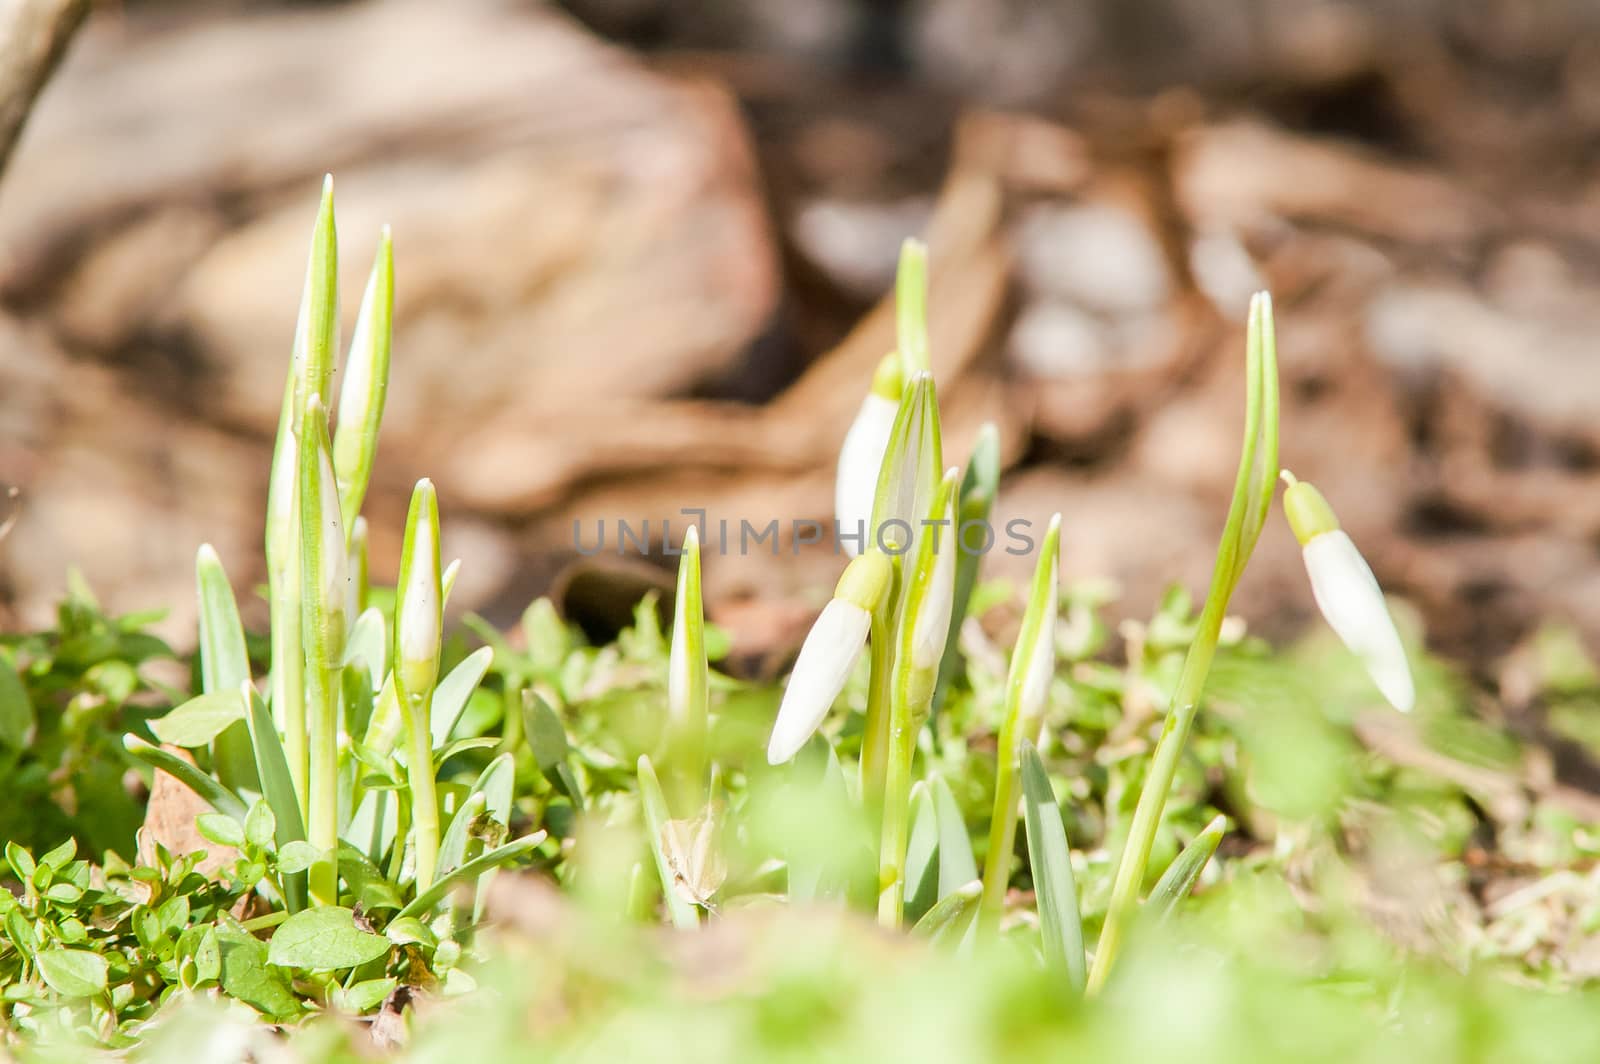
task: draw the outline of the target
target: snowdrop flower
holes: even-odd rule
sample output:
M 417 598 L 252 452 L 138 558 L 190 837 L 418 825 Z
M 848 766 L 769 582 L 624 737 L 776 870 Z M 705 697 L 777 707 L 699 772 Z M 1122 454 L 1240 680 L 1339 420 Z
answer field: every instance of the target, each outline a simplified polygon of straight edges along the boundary
M 846 568 L 831 598 L 805 639 L 783 697 L 768 748 L 769 763 L 777 764 L 790 760 L 815 732 L 845 685 L 865 645 L 870 630 L 872 613 L 886 593 L 892 578 L 892 566 L 881 551 L 870 550 L 853 560 Z
M 1317 489 L 1285 470 L 1282 475 L 1288 485 L 1284 499 L 1286 515 L 1302 549 L 1316 604 L 1335 633 L 1360 660 L 1385 698 L 1398 710 L 1409 713 L 1415 703 L 1414 683 L 1404 649 L 1373 572 L 1347 534 L 1341 530 L 1331 507 Z
M 870 542 L 870 529 L 866 538 L 854 534 L 869 527 L 881 468 L 901 399 L 902 379 L 899 356 L 891 352 L 881 361 L 875 373 L 871 389 L 846 435 L 840 451 L 836 482 L 835 516 L 840 528 L 853 534 L 848 538 L 841 537 L 841 543 L 852 557 L 860 554 L 863 541 Z
M 430 698 L 438 677 L 441 645 L 443 596 L 439 544 L 439 516 L 436 491 L 430 480 L 423 478 L 414 488 L 404 536 L 401 566 L 397 587 L 394 658 L 396 674 L 401 690 L 414 701 Z

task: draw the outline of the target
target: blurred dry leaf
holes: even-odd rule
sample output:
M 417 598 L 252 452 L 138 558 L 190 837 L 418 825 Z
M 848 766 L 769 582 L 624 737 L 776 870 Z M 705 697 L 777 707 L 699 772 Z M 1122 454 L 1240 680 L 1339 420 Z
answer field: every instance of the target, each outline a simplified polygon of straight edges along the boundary
M 715 813 L 709 809 L 693 819 L 667 821 L 662 827 L 662 847 L 673 875 L 673 888 L 682 899 L 704 908 L 711 909 L 711 902 L 727 877 L 726 862 L 716 847 L 716 826 Z

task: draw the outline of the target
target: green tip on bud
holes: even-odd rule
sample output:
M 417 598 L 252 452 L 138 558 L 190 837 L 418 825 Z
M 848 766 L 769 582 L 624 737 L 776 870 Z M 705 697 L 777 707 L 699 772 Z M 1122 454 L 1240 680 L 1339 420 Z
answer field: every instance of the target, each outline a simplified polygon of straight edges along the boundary
M 337 238 L 333 198 L 332 174 L 325 179 L 309 255 L 300 315 L 295 338 L 295 361 L 304 367 L 302 400 L 314 395 L 322 396 L 325 407 L 330 402 L 338 322 L 337 257 Z
M 342 512 L 349 518 L 359 513 L 370 478 L 388 388 L 393 329 L 394 277 L 392 242 L 386 225 L 375 256 L 352 337 L 339 398 L 337 429 L 333 439 L 333 456 L 339 484 Z
M 679 565 L 668 668 L 668 708 L 667 747 L 664 758 L 674 807 L 686 816 L 705 802 L 706 748 L 709 678 L 706 646 L 699 528 L 691 523 L 684 536 Z
M 905 533 L 914 529 L 927 512 L 928 505 L 938 485 L 943 463 L 940 421 L 936 396 L 931 374 L 921 371 L 907 380 L 880 469 L 870 527 L 873 535 L 893 538 L 901 551 L 910 546 Z
M 842 574 L 836 586 L 834 598 L 846 601 L 870 613 L 876 610 L 886 594 L 892 579 L 892 564 L 882 550 L 870 549 L 851 561 Z
M 927 311 L 928 293 L 927 262 L 927 246 L 919 240 L 908 238 L 902 245 L 896 277 L 896 312 L 898 352 L 907 376 L 930 369 Z
M 903 391 L 905 377 L 899 352 L 890 352 L 881 359 L 875 371 L 871 388 L 872 394 L 898 403 Z
M 1284 509 L 1291 527 L 1299 543 L 1303 546 L 1319 535 L 1338 530 L 1340 526 L 1334 511 L 1320 492 L 1308 482 L 1299 481 L 1289 470 L 1283 470 L 1280 475 L 1287 485 L 1284 497 Z
M 970 502 L 990 502 L 996 496 L 1000 474 L 1000 449 L 999 430 L 993 422 L 984 422 L 974 442 L 961 488 L 960 496 L 963 509 L 967 509 Z

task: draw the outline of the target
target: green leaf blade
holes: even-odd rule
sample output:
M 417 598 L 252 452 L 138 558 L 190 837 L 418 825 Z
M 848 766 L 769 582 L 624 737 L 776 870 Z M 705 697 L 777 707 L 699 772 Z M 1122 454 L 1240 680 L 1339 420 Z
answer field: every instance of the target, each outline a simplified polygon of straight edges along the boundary
M 1052 788 L 1040 757 L 1031 742 L 1022 740 L 1020 757 L 1028 850 L 1044 940 L 1045 955 L 1051 967 L 1063 973 L 1075 993 L 1082 993 L 1086 980 L 1085 954 L 1077 894 L 1065 830 Z

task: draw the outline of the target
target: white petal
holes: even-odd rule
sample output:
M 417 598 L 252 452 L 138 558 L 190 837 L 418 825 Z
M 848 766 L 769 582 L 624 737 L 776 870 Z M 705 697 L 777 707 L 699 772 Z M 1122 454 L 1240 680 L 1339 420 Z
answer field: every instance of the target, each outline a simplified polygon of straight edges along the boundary
M 800 750 L 821 723 L 846 683 L 865 644 L 870 628 L 870 613 L 840 598 L 828 603 L 806 637 L 782 700 L 768 748 L 769 763 L 776 764 L 789 760 Z
M 841 446 L 836 483 L 835 517 L 844 531 L 852 534 L 859 529 L 870 531 L 869 526 L 880 470 L 898 408 L 898 402 L 870 393 L 864 401 Z M 840 540 L 852 557 L 860 553 L 861 543 L 852 538 Z
M 1330 626 L 1351 651 L 1356 654 L 1388 701 L 1401 711 L 1411 711 L 1415 698 L 1413 681 L 1405 651 L 1372 571 L 1346 533 L 1336 530 L 1316 535 L 1303 547 L 1303 555 L 1316 602 Z
M 322 555 L 322 589 L 324 608 L 331 615 L 342 615 L 348 595 L 348 557 L 345 546 L 336 475 L 329 450 L 325 447 L 318 447 L 319 491 L 324 523 L 324 539 Z
M 439 655 L 441 635 L 440 605 L 435 599 L 439 592 L 438 574 L 439 554 L 433 524 L 426 513 L 416 523 L 415 537 L 407 584 L 403 590 L 399 618 L 400 655 L 407 662 L 431 662 Z
M 1044 707 L 1055 670 L 1055 628 L 1058 609 L 1057 588 L 1052 580 L 1043 621 L 1033 646 L 1024 650 L 1029 653 L 1020 700 L 1020 716 L 1025 720 L 1034 718 Z
M 676 623 L 673 628 L 669 661 L 668 684 L 668 710 L 670 719 L 681 721 L 686 718 L 689 699 L 690 682 L 687 641 L 687 624 Z

